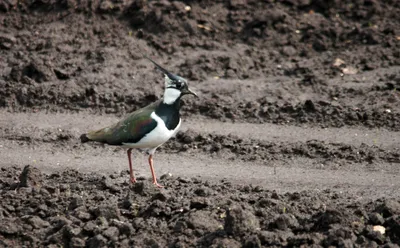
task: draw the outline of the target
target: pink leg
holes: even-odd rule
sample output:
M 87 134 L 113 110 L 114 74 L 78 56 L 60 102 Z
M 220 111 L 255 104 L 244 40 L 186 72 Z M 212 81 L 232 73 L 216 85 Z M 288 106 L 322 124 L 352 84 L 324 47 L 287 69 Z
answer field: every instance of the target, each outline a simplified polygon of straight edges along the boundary
M 157 180 L 153 166 L 153 160 L 152 155 L 149 155 L 149 159 L 148 159 L 152 175 L 153 180 L 153 184 L 157 186 L 159 188 L 163 188 L 163 186 L 157 183 Z
M 132 148 L 131 148 L 127 150 L 128 160 L 129 160 L 130 174 L 130 182 L 133 183 L 131 184 L 136 183 L 136 179 L 134 175 L 133 168 L 132 170 L 131 154 Z

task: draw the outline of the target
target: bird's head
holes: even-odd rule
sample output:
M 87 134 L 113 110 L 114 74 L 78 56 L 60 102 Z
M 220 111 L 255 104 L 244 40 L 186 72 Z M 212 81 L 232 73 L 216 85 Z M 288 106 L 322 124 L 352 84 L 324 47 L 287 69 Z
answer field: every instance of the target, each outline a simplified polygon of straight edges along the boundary
M 152 60 L 150 58 L 146 57 L 149 60 L 160 70 L 164 73 L 165 77 L 165 84 L 164 103 L 171 104 L 175 102 L 176 100 L 180 99 L 181 96 L 189 94 L 196 96 L 198 95 L 190 89 L 187 83 L 187 80 L 177 75 L 171 73 L 162 67 Z

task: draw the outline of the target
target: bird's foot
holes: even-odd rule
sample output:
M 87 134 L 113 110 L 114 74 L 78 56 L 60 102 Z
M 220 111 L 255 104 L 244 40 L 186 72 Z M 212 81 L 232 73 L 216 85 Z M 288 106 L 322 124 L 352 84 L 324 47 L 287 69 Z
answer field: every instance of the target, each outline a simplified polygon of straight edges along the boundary
M 158 183 L 157 181 L 153 181 L 153 183 L 156 187 L 160 188 L 164 188 L 165 187 L 159 184 Z
M 131 177 L 130 179 L 130 183 L 133 184 L 137 182 L 136 178 L 135 177 Z

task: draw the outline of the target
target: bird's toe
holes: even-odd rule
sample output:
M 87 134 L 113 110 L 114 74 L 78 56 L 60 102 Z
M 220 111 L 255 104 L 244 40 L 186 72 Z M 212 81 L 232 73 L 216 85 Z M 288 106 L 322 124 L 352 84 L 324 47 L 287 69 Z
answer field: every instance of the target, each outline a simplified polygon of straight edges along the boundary
M 154 185 L 159 188 L 164 188 L 164 186 L 159 184 L 160 183 L 154 182 L 153 183 Z

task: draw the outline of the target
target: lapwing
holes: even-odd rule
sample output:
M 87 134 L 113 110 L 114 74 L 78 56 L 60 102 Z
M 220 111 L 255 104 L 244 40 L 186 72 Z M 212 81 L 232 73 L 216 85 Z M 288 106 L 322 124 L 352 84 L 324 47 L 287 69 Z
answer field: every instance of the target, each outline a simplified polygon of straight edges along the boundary
M 81 135 L 80 138 L 82 143 L 93 141 L 115 146 L 119 146 L 127 149 L 127 153 L 130 171 L 130 182 L 135 184 L 136 180 L 132 166 L 131 153 L 134 148 L 145 150 L 149 156 L 148 160 L 152 176 L 152 183 L 158 187 L 164 187 L 157 183 L 157 180 L 153 165 L 153 156 L 157 148 L 166 142 L 177 133 L 181 125 L 180 110 L 180 101 L 182 96 L 190 94 L 196 96 L 198 95 L 188 88 L 187 80 L 166 70 L 151 59 L 145 56 L 149 60 L 165 75 L 165 89 L 163 98 L 143 108 L 130 113 L 127 117 L 115 124 L 104 128 Z

